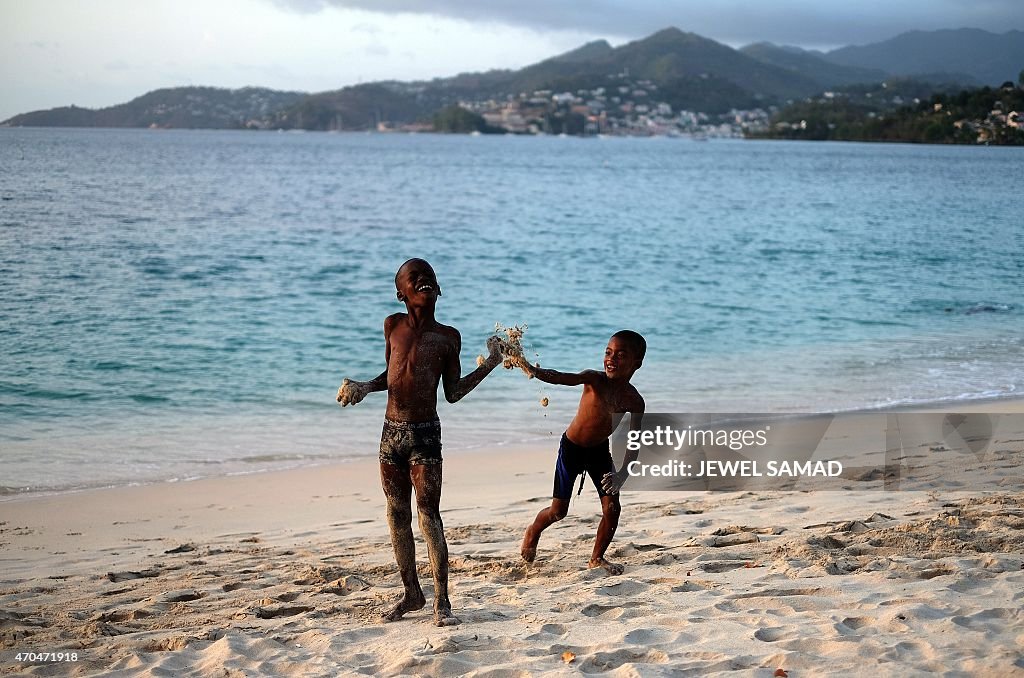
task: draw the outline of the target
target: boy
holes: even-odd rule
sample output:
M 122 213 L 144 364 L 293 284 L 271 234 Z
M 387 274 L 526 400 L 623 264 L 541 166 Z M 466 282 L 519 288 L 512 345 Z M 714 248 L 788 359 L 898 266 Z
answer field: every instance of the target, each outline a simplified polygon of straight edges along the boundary
M 562 437 L 555 469 L 553 498 L 551 506 L 541 511 L 524 535 L 521 550 L 522 557 L 530 564 L 534 561 L 541 531 L 566 516 L 576 476 L 588 473 L 598 492 L 602 505 L 602 519 L 599 525 L 589 567 L 601 567 L 612 574 L 622 574 L 623 566 L 606 561 L 604 554 L 616 530 L 620 509 L 618 491 L 627 475 L 628 457 L 617 474 L 609 449 L 609 438 L 627 411 L 631 414 L 630 428 L 639 430 L 645 406 L 644 400 L 629 381 L 641 364 L 646 350 L 646 342 L 640 334 L 629 330 L 623 330 L 612 335 L 604 354 L 604 372 L 588 370 L 575 374 L 563 373 L 530 365 L 524 360 L 519 365 L 528 374 L 548 383 L 571 386 L 584 385 L 577 413 Z
M 406 313 L 391 314 L 384 322 L 386 370 L 369 382 L 344 380 L 336 398 L 342 406 L 358 404 L 369 392 L 388 390 L 388 398 L 379 456 L 381 480 L 387 503 L 387 517 L 394 551 L 404 587 L 404 595 L 383 617 L 384 621 L 397 621 L 407 612 L 421 609 L 426 603 L 416 572 L 414 543 L 411 525 L 411 490 L 415 487 L 420 529 L 426 542 L 435 586 L 434 622 L 438 627 L 461 623 L 452 613 L 448 592 L 448 552 L 439 510 L 442 476 L 441 437 L 436 405 L 438 382 L 443 383 L 446 401 L 455 403 L 470 392 L 502 361 L 500 339 L 493 337 L 487 341 L 490 356 L 474 371 L 461 379 L 460 359 L 461 339 L 458 330 L 435 321 L 435 303 L 441 291 L 432 267 L 423 259 L 410 259 L 401 266 L 395 277 L 398 300 L 405 303 Z

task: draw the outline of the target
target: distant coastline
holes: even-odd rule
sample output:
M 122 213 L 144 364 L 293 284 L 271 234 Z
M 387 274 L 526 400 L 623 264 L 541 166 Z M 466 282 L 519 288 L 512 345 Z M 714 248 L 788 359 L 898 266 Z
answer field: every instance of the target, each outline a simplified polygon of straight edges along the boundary
M 179 87 L 156 90 L 123 104 L 97 109 L 69 106 L 20 114 L 0 123 L 5 126 L 223 129 L 527 134 L 581 136 L 679 136 L 695 138 L 758 138 L 1024 145 L 1019 119 L 1024 105 L 1024 72 L 1014 72 L 1024 61 L 1024 33 L 1015 30 L 999 35 L 971 29 L 908 33 L 874 45 L 841 48 L 827 53 L 757 42 L 737 50 L 692 33 L 669 27 L 643 39 L 614 48 L 602 39 L 516 71 L 497 70 L 417 82 L 390 81 L 364 84 L 321 93 L 285 92 L 262 88 Z

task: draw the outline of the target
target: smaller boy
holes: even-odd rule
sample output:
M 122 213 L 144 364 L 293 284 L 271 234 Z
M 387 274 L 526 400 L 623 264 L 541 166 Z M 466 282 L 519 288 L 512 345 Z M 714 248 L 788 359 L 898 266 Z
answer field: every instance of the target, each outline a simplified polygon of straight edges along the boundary
M 617 527 L 620 508 L 618 492 L 627 475 L 628 458 L 617 473 L 609 450 L 609 438 L 627 411 L 631 414 L 630 428 L 637 431 L 640 427 L 645 405 L 644 400 L 629 380 L 641 365 L 646 351 L 646 342 L 640 334 L 629 330 L 622 330 L 612 335 L 605 350 L 603 371 L 588 370 L 575 374 L 540 368 L 521 360 L 520 367 L 529 375 L 551 384 L 584 387 L 576 415 L 561 438 L 558 457 L 555 468 L 553 498 L 551 505 L 541 511 L 524 535 L 521 550 L 522 557 L 530 564 L 534 561 L 541 532 L 566 516 L 576 477 L 586 473 L 590 476 L 602 503 L 602 519 L 599 525 L 589 567 L 601 567 L 612 574 L 621 574 L 624 566 L 608 562 L 604 556 Z

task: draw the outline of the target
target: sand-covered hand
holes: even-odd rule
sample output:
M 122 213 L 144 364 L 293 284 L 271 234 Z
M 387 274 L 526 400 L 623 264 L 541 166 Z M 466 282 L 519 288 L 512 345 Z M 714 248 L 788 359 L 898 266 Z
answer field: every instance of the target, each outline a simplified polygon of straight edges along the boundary
M 505 342 L 498 336 L 495 335 L 488 338 L 486 345 L 488 352 L 486 362 L 497 364 L 502 362 L 505 352 Z
M 339 389 L 336 400 L 344 407 L 348 405 L 355 405 L 365 398 L 369 391 L 366 382 L 361 382 L 353 381 L 345 377 Z
M 507 338 L 493 337 L 500 342 L 503 365 L 507 370 L 519 367 L 526 371 L 524 365 L 528 366 L 529 364 L 525 356 L 522 343 L 523 335 L 527 329 L 527 324 L 506 327 L 499 323 L 495 323 L 495 332 L 499 335 L 504 333 Z M 532 377 L 531 373 L 526 373 Z
M 602 488 L 605 492 L 611 495 L 618 495 L 625 479 L 625 475 L 617 473 L 605 473 L 601 481 Z

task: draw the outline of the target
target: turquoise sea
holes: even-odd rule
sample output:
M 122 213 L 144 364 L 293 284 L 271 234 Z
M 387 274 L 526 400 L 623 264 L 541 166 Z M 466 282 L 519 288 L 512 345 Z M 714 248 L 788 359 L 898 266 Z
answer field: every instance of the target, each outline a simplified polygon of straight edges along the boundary
M 333 398 L 343 376 L 367 379 L 383 370 L 382 319 L 401 308 L 394 295 L 393 274 L 404 259 L 417 255 L 433 262 L 443 290 L 437 317 L 462 331 L 467 372 L 496 322 L 529 324 L 526 337 L 542 365 L 567 370 L 598 368 L 606 339 L 619 328 L 637 329 L 649 339 L 649 355 L 634 380 L 652 412 L 825 411 L 1018 395 L 1024 390 L 1024 223 L 1019 202 L 1024 149 L 782 142 L 195 131 L 0 129 L 0 492 L 6 495 L 239 473 L 375 455 L 386 396 L 377 393 L 356 408 L 340 410 Z M 482 456 L 509 453 L 508 443 L 543 440 L 553 446 L 575 410 L 577 390 L 541 385 L 500 369 L 461 404 L 440 406 L 446 450 L 470 448 Z

